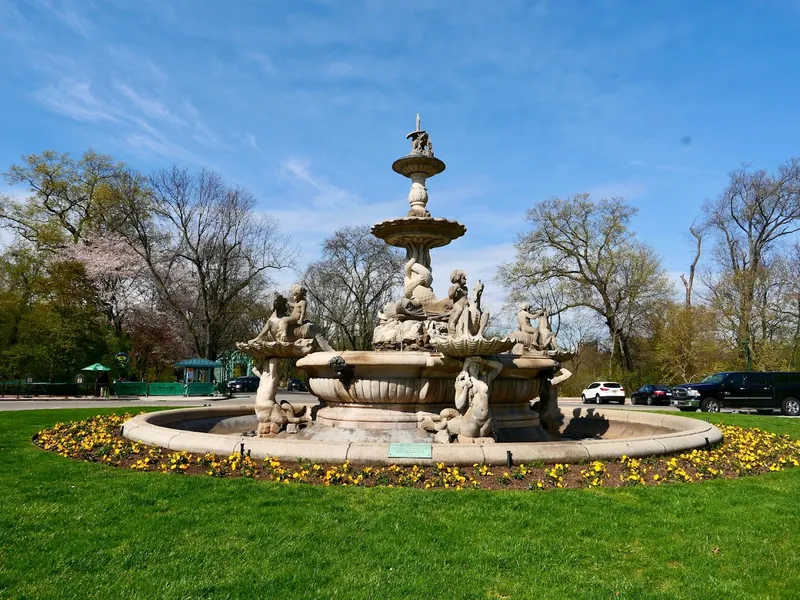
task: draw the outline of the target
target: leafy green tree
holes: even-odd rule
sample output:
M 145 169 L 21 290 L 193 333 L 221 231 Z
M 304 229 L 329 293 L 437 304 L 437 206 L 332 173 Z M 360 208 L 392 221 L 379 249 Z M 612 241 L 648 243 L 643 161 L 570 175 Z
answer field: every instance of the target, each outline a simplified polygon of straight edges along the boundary
M 29 195 L 24 201 L 15 200 L 7 195 L 0 195 L 0 221 L 17 234 L 38 248 L 48 250 L 63 247 L 66 242 L 76 243 L 84 238 L 92 227 L 102 218 L 105 206 L 111 196 L 112 184 L 124 167 L 109 156 L 87 150 L 78 161 L 67 154 L 60 154 L 49 150 L 39 154 L 24 156 L 20 164 L 12 165 L 4 175 L 8 184 L 27 188 Z

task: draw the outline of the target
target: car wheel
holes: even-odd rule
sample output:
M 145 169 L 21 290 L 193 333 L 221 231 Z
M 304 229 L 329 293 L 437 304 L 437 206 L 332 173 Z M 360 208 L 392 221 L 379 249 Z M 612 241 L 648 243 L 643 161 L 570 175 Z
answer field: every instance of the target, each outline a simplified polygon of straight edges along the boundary
M 786 416 L 800 416 L 800 402 L 795 398 L 790 397 L 783 400 L 781 410 L 782 414 Z
M 718 400 L 714 398 L 706 398 L 701 401 L 700 406 L 702 412 L 719 413 L 721 408 Z
M 585 395 L 582 395 L 581 398 L 582 404 L 586 404 L 587 403 L 587 399 L 586 399 Z
M 597 405 L 601 404 L 601 399 L 599 395 L 599 394 L 595 396 L 595 402 Z
M 655 405 L 655 401 L 653 397 L 652 396 L 648 396 L 646 401 L 646 405 L 651 406 Z

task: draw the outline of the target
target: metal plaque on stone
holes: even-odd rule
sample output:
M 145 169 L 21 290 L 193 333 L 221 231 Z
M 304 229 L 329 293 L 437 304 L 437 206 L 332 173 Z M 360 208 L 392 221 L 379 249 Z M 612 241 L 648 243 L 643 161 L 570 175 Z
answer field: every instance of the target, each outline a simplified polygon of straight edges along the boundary
M 390 443 L 388 451 L 388 458 L 424 458 L 428 459 L 432 458 L 432 444 L 422 443 Z

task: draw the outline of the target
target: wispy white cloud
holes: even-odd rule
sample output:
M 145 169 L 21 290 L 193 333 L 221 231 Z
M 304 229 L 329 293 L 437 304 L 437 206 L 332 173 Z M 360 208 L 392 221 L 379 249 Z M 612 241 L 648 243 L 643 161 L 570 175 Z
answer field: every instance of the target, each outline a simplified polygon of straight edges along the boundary
M 88 8 L 92 5 L 88 2 L 77 3 L 70 0 L 39 0 L 40 4 L 45 8 L 60 22 L 74 32 L 82 36 L 87 37 L 91 34 L 94 29 L 94 25 L 85 13 L 81 12 L 81 8 Z
M 264 73 L 271 76 L 277 75 L 278 71 L 272 59 L 265 53 L 257 51 L 244 52 L 243 57 L 247 60 L 254 62 L 260 69 Z
M 70 77 L 64 76 L 51 83 L 46 84 L 35 93 L 35 98 L 48 109 L 75 120 L 88 122 L 119 121 L 115 109 L 95 96 L 90 83 L 85 80 L 77 80 Z
M 229 145 L 222 141 L 218 135 L 208 126 L 198 109 L 188 100 L 183 100 L 182 106 L 187 116 L 187 118 L 194 128 L 192 138 L 212 148 L 219 149 L 229 149 Z
M 45 76 L 43 84 L 34 93 L 34 98 L 46 109 L 74 120 L 108 127 L 110 137 L 139 156 L 161 156 L 171 161 L 186 160 L 203 164 L 205 160 L 192 148 L 198 144 L 216 150 L 230 150 L 229 146 L 207 123 L 204 117 L 194 104 L 170 92 L 168 79 L 162 70 L 150 60 L 140 61 L 133 73 L 137 78 L 122 80 L 109 74 L 107 79 L 94 73 L 91 64 L 68 57 L 46 54 L 37 66 Z M 160 89 L 153 89 L 154 82 Z
M 359 206 L 361 202 L 357 195 L 319 178 L 310 172 L 310 161 L 305 159 L 291 158 L 281 162 L 279 173 L 289 180 L 313 189 L 316 193 L 313 199 L 313 206 L 318 209 L 353 210 Z
M 186 124 L 185 120 L 175 113 L 162 102 L 151 96 L 147 97 L 142 95 L 133 89 L 127 84 L 116 80 L 113 85 L 122 95 L 126 99 L 145 116 L 151 118 L 182 126 Z
M 258 151 L 260 149 L 258 145 L 257 140 L 254 134 L 249 132 L 245 133 L 243 137 L 247 144 L 253 149 Z

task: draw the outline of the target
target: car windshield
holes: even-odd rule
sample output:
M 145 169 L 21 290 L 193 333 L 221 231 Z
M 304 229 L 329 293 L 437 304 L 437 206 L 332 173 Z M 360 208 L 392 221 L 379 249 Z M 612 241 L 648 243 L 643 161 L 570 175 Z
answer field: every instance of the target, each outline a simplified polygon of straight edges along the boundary
M 622 387 L 621 384 L 613 382 L 607 382 L 603 385 L 606 387 L 611 388 L 618 388 Z
M 666 391 L 670 390 L 670 387 L 665 385 L 659 385 L 661 384 L 657 385 L 652 386 L 655 390 Z
M 724 372 L 722 373 L 717 373 L 709 376 L 702 380 L 701 383 L 717 384 L 722 382 L 729 373 Z

